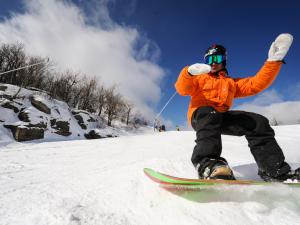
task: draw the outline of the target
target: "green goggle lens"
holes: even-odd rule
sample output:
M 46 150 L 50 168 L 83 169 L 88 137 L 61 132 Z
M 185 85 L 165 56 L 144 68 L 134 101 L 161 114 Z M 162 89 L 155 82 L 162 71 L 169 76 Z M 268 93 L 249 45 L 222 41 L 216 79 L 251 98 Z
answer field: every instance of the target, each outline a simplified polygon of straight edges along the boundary
M 218 64 L 222 63 L 225 59 L 226 58 L 222 55 L 210 55 L 205 58 L 205 63 L 210 65 L 214 63 Z

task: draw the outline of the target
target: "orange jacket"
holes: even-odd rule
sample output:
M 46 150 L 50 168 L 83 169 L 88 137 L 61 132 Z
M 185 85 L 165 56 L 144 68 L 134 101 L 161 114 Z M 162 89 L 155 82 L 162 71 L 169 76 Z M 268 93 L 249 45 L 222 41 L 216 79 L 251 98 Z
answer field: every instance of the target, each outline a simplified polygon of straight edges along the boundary
M 198 108 L 202 106 L 213 106 L 217 111 L 222 112 L 229 110 L 232 105 L 234 98 L 250 96 L 258 93 L 267 88 L 271 84 L 278 74 L 282 64 L 282 62 L 271 62 L 267 61 L 255 76 L 244 78 L 230 78 L 225 71 L 219 72 L 218 76 L 210 73 L 193 76 L 188 74 L 188 65 L 182 70 L 175 84 L 175 88 L 180 95 L 186 96 L 190 96 L 191 98 L 188 111 L 188 120 L 191 122 L 192 113 Z

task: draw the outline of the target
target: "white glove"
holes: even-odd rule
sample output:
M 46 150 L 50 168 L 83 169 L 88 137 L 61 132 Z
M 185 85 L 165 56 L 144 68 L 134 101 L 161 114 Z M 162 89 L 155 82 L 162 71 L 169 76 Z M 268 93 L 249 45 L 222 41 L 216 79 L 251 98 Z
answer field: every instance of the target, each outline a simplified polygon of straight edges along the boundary
M 283 59 L 287 53 L 293 41 L 293 37 L 291 34 L 285 33 L 284 34 L 280 34 L 272 44 L 269 51 L 267 61 L 279 61 L 283 60 Z
M 206 64 L 197 63 L 195 64 L 194 64 L 188 67 L 188 71 L 190 75 L 198 75 L 208 73 L 211 71 L 211 66 L 210 66 Z

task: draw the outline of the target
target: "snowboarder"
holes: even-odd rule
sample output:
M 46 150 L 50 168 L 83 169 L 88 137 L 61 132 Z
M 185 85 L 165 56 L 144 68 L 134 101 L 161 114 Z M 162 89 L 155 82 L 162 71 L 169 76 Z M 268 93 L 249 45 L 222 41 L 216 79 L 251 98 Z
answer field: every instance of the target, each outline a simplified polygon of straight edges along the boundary
M 261 115 L 255 113 L 243 111 L 230 110 L 234 98 L 244 97 L 254 95 L 266 89 L 273 81 L 276 77 L 284 61 L 283 60 L 288 51 L 293 39 L 292 35 L 288 34 L 280 34 L 272 44 L 269 51 L 267 60 L 255 76 L 244 78 L 231 78 L 228 74 L 226 67 L 227 59 L 227 53 L 225 48 L 220 45 L 213 45 L 207 49 L 204 56 L 205 64 L 197 63 L 183 68 L 175 85 L 177 92 L 181 95 L 191 97 L 188 112 L 188 119 L 193 128 L 196 132 L 196 145 L 194 148 L 191 160 L 196 169 L 200 179 L 235 179 L 232 171 L 225 158 L 221 158 L 222 145 L 221 138 L 221 134 L 228 135 L 242 136 L 245 135 L 252 154 L 258 166 L 258 174 L 266 181 L 283 181 L 287 179 L 296 179 L 300 180 L 300 168 L 293 171 L 286 161 L 282 150 L 274 138 L 275 134 L 269 123 L 268 119 Z

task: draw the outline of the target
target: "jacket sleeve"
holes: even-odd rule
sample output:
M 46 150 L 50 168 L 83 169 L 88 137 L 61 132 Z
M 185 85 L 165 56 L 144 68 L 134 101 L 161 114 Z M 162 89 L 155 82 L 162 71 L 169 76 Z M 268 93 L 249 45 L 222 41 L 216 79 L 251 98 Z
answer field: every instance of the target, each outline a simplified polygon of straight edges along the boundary
M 198 84 L 197 84 L 195 76 L 193 76 L 189 75 L 188 70 L 188 66 L 184 67 L 186 68 L 183 68 L 175 84 L 176 91 L 181 95 L 186 96 L 190 96 L 197 90 Z
M 262 91 L 271 85 L 272 83 L 275 79 L 280 70 L 282 63 L 283 62 L 275 61 L 271 62 L 267 61 L 255 76 L 244 78 L 239 79 L 235 79 L 235 83 L 236 89 L 235 96 L 236 98 L 240 97 L 244 97 L 254 95 Z

